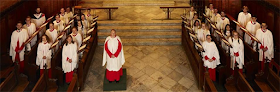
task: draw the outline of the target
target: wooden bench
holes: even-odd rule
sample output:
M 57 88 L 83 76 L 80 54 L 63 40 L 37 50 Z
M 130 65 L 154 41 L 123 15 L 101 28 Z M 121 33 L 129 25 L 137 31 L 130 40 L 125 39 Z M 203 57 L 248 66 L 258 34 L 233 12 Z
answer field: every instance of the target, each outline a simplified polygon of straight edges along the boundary
M 217 90 L 214 84 L 213 85 L 213 81 L 211 80 L 208 72 L 205 72 L 205 76 L 204 87 L 204 91 L 207 92 L 217 92 Z
M 1 69 L 0 74 L 0 79 L 8 77 L 8 76 L 11 72 L 13 69 L 11 69 L 13 64 L 13 62 L 10 58 L 10 56 L 6 55 L 2 55 L 1 58 L 0 71 Z
M 52 92 L 56 92 L 58 88 L 55 81 L 52 81 L 48 79 L 48 75 L 45 74 L 49 74 L 45 71 L 44 72 L 41 76 L 39 80 L 38 80 L 36 84 L 32 90 L 32 92 L 42 92 L 47 91 Z
M 27 87 L 29 83 L 27 80 L 27 78 L 19 76 L 16 72 L 16 70 L 15 70 L 13 71 L 12 71 L 10 75 L 0 84 L 0 91 L 14 91 L 21 92 L 26 91 Z
M 73 78 L 67 90 L 67 92 L 78 92 L 79 91 L 78 82 L 77 74 L 75 72 L 73 75 Z
M 58 79 L 58 85 L 62 85 L 64 81 L 63 78 L 64 71 L 63 73 L 62 68 L 62 48 L 59 48 L 56 53 L 55 53 L 53 58 L 51 60 L 52 63 L 51 64 L 52 78 L 57 79 Z
M 254 92 L 254 91 L 253 89 L 244 77 L 242 73 L 238 72 L 236 68 L 235 71 L 236 69 L 235 73 L 237 76 L 233 79 L 231 83 L 228 83 L 228 81 L 225 85 L 225 89 L 226 87 L 227 91 L 231 92 L 238 91 L 250 92 Z
M 194 44 L 190 38 L 189 34 L 189 30 L 186 30 L 184 26 L 184 24 L 183 22 L 182 29 L 182 44 L 184 48 L 190 62 L 194 75 L 195 78 L 197 82 L 199 90 L 200 89 L 202 89 L 204 84 L 204 69 L 203 62 L 201 58 L 201 57 L 197 51 L 194 46 Z
M 30 51 L 23 56 L 25 56 L 25 60 L 24 64 L 25 66 L 24 68 L 26 69 L 24 69 L 27 76 L 28 76 L 28 80 L 33 83 L 35 84 L 37 81 L 39 77 L 37 76 L 36 71 L 38 71 L 39 67 L 36 65 L 36 61 L 37 53 L 38 43 L 35 44 L 37 45 L 34 45 Z
M 257 77 L 255 80 L 256 84 L 258 85 L 262 92 L 263 91 L 280 91 L 280 87 L 279 89 L 280 83 L 280 79 L 279 75 L 272 70 L 272 68 L 265 67 L 269 70 L 265 72 L 268 72 L 264 74 L 265 78 L 266 79 L 262 79 L 262 77 Z M 273 62 L 269 62 L 272 63 L 272 67 L 278 67 L 277 70 L 278 68 L 278 72 L 279 70 L 279 65 L 274 65 L 277 63 Z
M 248 81 L 252 81 L 254 80 L 254 76 L 258 71 L 259 66 L 259 62 L 258 58 L 259 60 L 259 55 L 257 51 L 253 50 L 253 48 L 248 45 L 248 44 L 244 42 L 244 56 L 245 56 L 244 60 L 245 64 L 244 62 L 244 67 L 246 70 L 246 78 Z

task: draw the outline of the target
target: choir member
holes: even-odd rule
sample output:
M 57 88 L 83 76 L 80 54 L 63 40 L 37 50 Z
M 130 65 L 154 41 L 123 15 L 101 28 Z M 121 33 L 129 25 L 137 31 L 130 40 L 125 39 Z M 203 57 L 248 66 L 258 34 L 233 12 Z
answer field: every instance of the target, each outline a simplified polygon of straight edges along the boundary
M 40 77 L 43 74 L 45 69 L 48 69 L 49 72 L 48 73 L 49 78 L 51 78 L 51 59 L 52 51 L 50 49 L 51 45 L 50 42 L 51 40 L 46 36 L 48 35 L 43 35 L 41 40 L 43 40 L 39 43 L 37 51 L 36 66 L 37 64 L 40 68 Z
M 89 22 L 85 19 L 85 15 L 83 13 L 81 16 L 82 25 L 86 28 L 84 29 L 88 29 L 89 25 L 90 25 Z
M 59 13 L 60 19 L 61 20 L 65 23 L 68 23 L 69 22 L 68 17 L 65 12 L 65 9 L 63 8 L 60 9 L 60 15 Z
M 229 49 L 231 50 L 230 51 L 231 61 L 230 68 L 232 68 L 232 76 L 234 73 L 234 69 L 236 65 L 239 69 L 240 74 L 241 73 L 243 72 L 244 58 L 244 47 L 243 42 L 239 37 L 239 36 L 238 32 L 234 31 L 233 32 L 233 37 L 230 37 L 228 41 L 229 41 L 230 45 L 233 47 Z
M 67 42 L 64 44 L 62 52 L 62 68 L 64 72 L 65 73 L 66 73 L 65 77 L 66 76 L 65 80 L 66 78 L 66 83 L 69 84 L 70 84 L 71 81 L 73 77 L 73 72 L 74 74 L 73 70 L 76 68 L 78 59 L 77 49 L 77 45 L 76 44 L 73 40 L 72 36 L 68 36 L 67 38 Z
M 84 36 L 85 38 L 87 33 L 85 32 L 87 32 L 81 22 L 82 21 L 78 21 L 77 24 L 78 33 L 82 34 L 83 38 Z
M 53 44 L 55 42 L 58 35 L 58 33 L 56 29 L 54 29 L 54 24 L 53 23 L 49 23 L 49 29 L 47 29 L 46 34 Z
M 224 38 L 228 41 L 228 40 L 231 36 L 231 29 L 229 24 L 227 24 L 223 33 Z M 221 45 L 224 50 L 226 50 L 226 53 L 228 53 L 229 47 L 222 41 L 221 40 Z
M 222 16 L 218 13 L 218 9 L 214 9 L 214 12 L 212 16 L 211 17 L 211 22 L 214 22 L 212 23 L 217 24 L 218 19 Z
M 31 22 L 31 18 L 29 15 L 26 19 L 25 23 L 26 21 L 26 24 L 24 26 L 25 29 L 27 29 L 29 37 L 31 37 L 34 32 L 36 31 L 36 27 L 34 23 Z M 30 51 L 31 50 L 31 46 L 32 47 L 36 44 L 37 38 L 37 34 L 30 42 L 27 47 L 27 50 Z
M 61 20 L 60 15 L 56 15 L 55 18 L 57 20 L 53 21 L 54 27 L 58 32 L 59 34 L 62 30 L 63 32 L 64 26 L 64 22 L 65 21 Z
M 87 21 L 89 22 L 87 23 L 92 23 L 93 22 L 93 18 L 91 14 L 89 13 L 91 13 L 91 9 L 87 9 L 87 12 L 83 15 L 87 15 L 85 16 Z
M 70 34 L 75 42 L 76 43 L 77 43 L 78 48 L 81 46 L 82 42 L 82 35 L 79 33 L 78 32 L 77 28 L 75 27 L 72 28 L 72 33 Z
M 255 20 L 257 20 L 256 16 L 252 16 L 251 19 L 252 20 L 248 22 L 246 26 L 246 28 L 250 34 L 251 33 L 254 37 L 256 35 L 256 31 L 260 28 L 260 24 Z M 255 51 L 256 49 L 256 42 L 253 41 L 255 40 L 252 40 L 250 36 L 247 34 L 245 34 L 244 37 L 245 42 L 252 46 Z
M 249 22 L 251 18 L 251 14 L 247 12 L 249 11 L 249 10 L 247 6 L 243 6 L 243 12 L 241 12 L 239 13 L 237 21 L 242 25 L 240 26 L 242 26 L 246 28 L 247 23 Z M 239 34 L 239 36 L 240 34 L 242 38 L 243 36 L 243 31 L 241 30 L 239 26 L 238 25 L 236 29 Z
M 192 29 L 193 29 L 194 32 L 197 36 L 197 32 L 200 28 L 200 22 L 197 20 L 196 20 L 193 25 L 194 25 Z
M 18 28 L 14 31 L 13 32 L 11 36 L 10 51 L 10 56 L 12 56 L 12 60 L 13 62 L 18 61 L 19 63 L 20 69 L 19 67 L 20 73 L 23 73 L 24 71 L 24 58 L 25 44 L 24 44 L 26 40 L 27 40 L 29 36 L 28 35 L 27 30 L 22 28 L 22 23 L 20 22 L 18 22 L 16 26 Z
M 227 24 L 230 24 L 229 19 L 225 17 L 227 15 L 222 11 L 221 13 L 221 17 L 217 19 L 217 28 L 220 30 L 224 30 L 224 29 Z
M 206 36 L 211 34 L 210 33 L 210 32 L 207 28 L 205 23 L 202 23 L 202 28 L 198 30 L 197 35 L 197 37 L 199 41 L 201 44 L 206 40 Z
M 189 18 L 187 19 L 192 20 L 194 16 L 194 14 L 198 13 L 194 10 L 194 7 L 192 6 L 189 12 Z
M 104 66 L 106 63 L 107 61 L 106 70 L 106 79 L 109 80 L 110 84 L 112 81 L 116 81 L 118 82 L 123 73 L 122 68 L 122 66 L 125 62 L 124 54 L 123 52 L 123 48 L 121 40 L 119 36 L 116 36 L 116 32 L 113 28 L 111 31 L 111 35 L 106 38 L 104 48 L 103 58 L 103 62 L 102 66 Z
M 35 25 L 37 29 L 38 28 L 44 23 L 45 23 L 46 19 L 45 15 L 43 12 L 42 14 L 40 8 L 37 8 L 36 10 L 36 14 L 33 14 L 32 17 L 32 21 Z M 39 33 L 39 37 L 41 37 L 45 32 L 44 31 L 40 31 Z
M 201 20 L 198 18 L 198 14 L 195 13 L 193 18 L 190 23 L 191 23 L 191 27 L 193 27 L 194 26 L 196 21 L 200 22 L 198 23 L 201 24 Z
M 259 74 L 262 75 L 263 73 L 264 67 L 264 63 L 269 62 L 274 58 L 274 49 L 273 36 L 271 31 L 267 29 L 267 25 L 266 23 L 262 23 L 261 25 L 261 29 L 258 29 L 256 34 L 256 38 L 262 43 L 260 44 L 258 44 L 259 54 L 259 60 L 261 64 L 260 64 L 261 66 Z
M 218 50 L 215 43 L 211 41 L 212 39 L 211 40 L 211 35 L 207 35 L 206 37 L 206 41 L 204 41 L 202 45 L 204 49 L 205 52 L 204 52 L 202 56 L 203 56 L 204 65 L 207 69 L 208 68 L 209 75 L 211 80 L 214 81 L 216 81 L 216 68 L 218 64 L 219 66 L 220 62 L 220 58 Z
M 67 7 L 66 10 L 65 14 L 68 20 L 71 20 L 69 19 L 73 18 L 73 14 L 70 7 Z M 66 23 L 68 23 L 67 21 Z
M 209 8 L 206 9 L 206 16 L 210 18 L 211 18 L 214 12 L 213 4 L 209 4 Z

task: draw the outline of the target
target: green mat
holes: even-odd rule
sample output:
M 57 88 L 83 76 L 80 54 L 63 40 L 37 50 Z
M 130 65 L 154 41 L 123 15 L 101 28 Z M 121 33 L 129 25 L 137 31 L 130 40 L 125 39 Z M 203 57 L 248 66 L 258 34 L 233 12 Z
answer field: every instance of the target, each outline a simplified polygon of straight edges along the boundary
M 105 72 L 104 80 L 103 87 L 103 91 L 111 91 L 122 90 L 126 90 L 127 84 L 126 86 L 127 77 L 126 79 L 127 75 L 126 69 L 123 69 L 123 74 L 120 79 L 119 83 L 116 83 L 115 81 L 111 83 L 109 83 L 109 82 L 106 78 L 106 69 Z

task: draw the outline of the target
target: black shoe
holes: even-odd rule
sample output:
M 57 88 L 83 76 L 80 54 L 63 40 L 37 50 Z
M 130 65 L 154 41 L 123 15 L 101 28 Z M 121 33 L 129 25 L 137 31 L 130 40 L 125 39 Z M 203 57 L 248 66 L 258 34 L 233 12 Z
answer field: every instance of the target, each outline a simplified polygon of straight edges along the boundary
M 109 83 L 112 83 L 112 81 L 109 81 Z
M 119 83 L 119 81 L 116 81 L 116 83 Z

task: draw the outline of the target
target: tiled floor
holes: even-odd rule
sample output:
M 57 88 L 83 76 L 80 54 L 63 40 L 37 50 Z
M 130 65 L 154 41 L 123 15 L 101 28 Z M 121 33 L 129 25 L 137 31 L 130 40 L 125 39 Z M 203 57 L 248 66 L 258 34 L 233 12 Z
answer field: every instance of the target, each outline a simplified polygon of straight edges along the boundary
M 181 45 L 167 46 L 128 46 L 124 45 L 124 52 L 126 62 L 122 67 L 127 69 L 127 90 L 124 91 L 132 92 L 130 91 L 143 92 L 151 91 L 154 92 L 164 92 L 169 91 L 178 92 L 182 92 L 191 91 L 199 92 L 202 90 L 198 90 L 191 68 L 186 55 Z M 99 15 L 98 22 L 104 24 L 99 26 L 99 28 L 106 27 L 111 28 L 116 26 L 124 29 L 133 30 L 136 32 L 141 32 L 136 30 L 141 29 L 147 30 L 145 32 L 151 31 L 152 25 L 156 25 L 162 29 L 166 27 L 170 28 L 170 25 L 163 26 L 157 25 L 160 23 L 170 23 L 173 25 L 175 25 L 171 23 L 178 23 L 179 30 L 180 28 L 181 19 L 180 18 L 184 11 L 183 9 L 174 9 L 171 15 L 172 20 L 164 20 L 166 17 L 166 13 L 159 7 L 163 5 L 147 5 L 147 0 L 85 0 L 81 0 L 85 3 L 80 4 L 81 6 L 86 7 L 109 7 L 104 5 L 109 1 L 114 1 L 133 2 L 136 4 L 140 4 L 142 5 L 122 5 L 116 6 L 120 9 L 115 10 L 112 16 L 114 20 L 107 20 L 107 15 L 105 10 L 95 10 L 96 15 Z M 103 91 L 103 83 L 105 71 L 105 66 L 102 65 L 103 46 L 98 46 L 95 53 L 86 81 L 84 91 L 98 92 Z M 157 4 L 163 3 L 173 1 L 175 2 L 174 6 L 189 6 L 188 1 L 190 0 L 148 0 Z M 122 33 L 127 35 L 128 31 L 121 31 L 127 33 Z M 92 15 L 94 11 L 93 9 Z M 112 26 L 105 26 L 110 25 Z
M 187 91 L 191 92 L 196 91 L 194 92 L 202 91 L 197 88 L 192 71 L 189 65 L 190 65 L 187 58 L 182 46 L 124 46 L 123 50 L 124 50 L 125 59 L 126 61 L 122 68 L 127 68 L 127 90 L 125 91 L 132 92 L 130 91 L 145 92 L 149 91 L 156 92 L 164 92 L 168 91 L 183 92 Z M 103 83 L 105 68 L 102 64 L 103 46 L 98 46 L 95 53 L 86 81 L 84 91 L 88 91 L 97 92 L 103 91 Z

